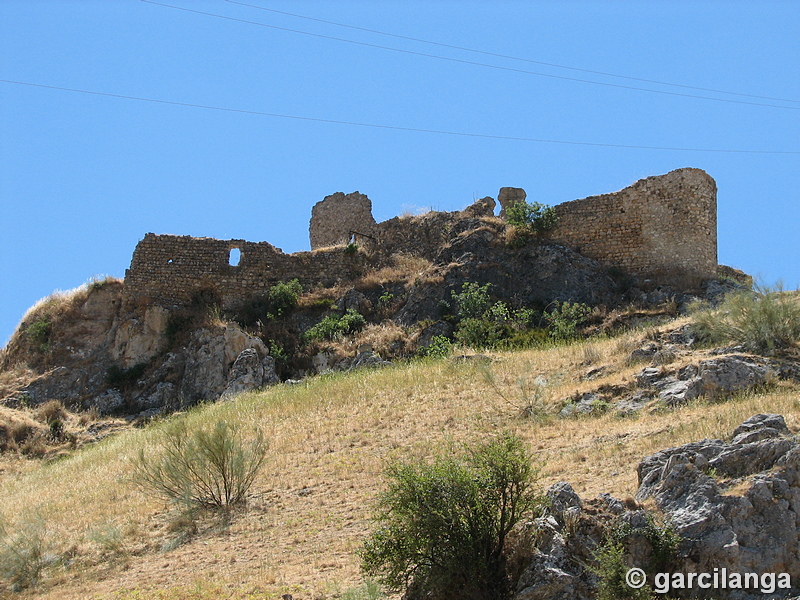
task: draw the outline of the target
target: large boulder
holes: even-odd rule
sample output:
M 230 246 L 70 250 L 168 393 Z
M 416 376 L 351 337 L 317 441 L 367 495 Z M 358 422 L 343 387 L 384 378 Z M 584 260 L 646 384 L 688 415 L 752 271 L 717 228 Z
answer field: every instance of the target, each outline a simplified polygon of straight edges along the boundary
M 180 384 L 179 401 L 181 407 L 191 406 L 203 401 L 216 401 L 225 391 L 228 385 L 228 374 L 235 360 L 247 349 L 253 349 L 259 356 L 264 357 L 268 355 L 266 347 L 260 339 L 250 336 L 234 325 L 229 325 L 225 328 L 219 327 L 201 329 L 194 332 L 185 350 L 186 360 L 182 379 Z M 240 376 L 242 372 L 237 370 L 234 376 Z
M 797 575 L 800 571 L 800 450 L 779 415 L 756 415 L 736 429 L 734 441 L 705 440 L 662 451 L 643 460 L 638 469 L 639 481 L 637 500 L 652 498 L 669 519 L 683 540 L 680 547 L 684 571 L 707 572 L 725 568 L 731 572 L 786 573 Z M 726 494 L 714 476 L 751 478 L 749 485 L 742 495 Z M 768 430 L 763 438 L 748 442 L 741 436 Z M 737 598 L 761 598 L 760 592 L 741 595 Z

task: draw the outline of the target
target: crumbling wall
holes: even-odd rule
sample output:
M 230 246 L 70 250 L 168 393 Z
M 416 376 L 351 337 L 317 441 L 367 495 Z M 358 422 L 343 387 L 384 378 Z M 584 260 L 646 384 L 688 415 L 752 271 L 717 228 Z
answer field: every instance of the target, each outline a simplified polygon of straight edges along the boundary
M 632 275 L 654 278 L 663 283 L 687 283 L 715 276 L 717 267 L 716 183 L 706 172 L 694 168 L 682 168 L 663 175 L 645 178 L 618 192 L 585 198 L 557 205 L 558 224 L 550 238 L 606 265 L 620 267 Z
M 364 271 L 365 259 L 360 253 L 349 253 L 343 248 L 288 254 L 266 242 L 253 243 L 242 240 L 224 240 L 148 233 L 135 249 L 130 267 L 125 274 L 125 301 L 127 306 L 156 304 L 168 307 L 174 305 L 185 306 L 195 302 L 217 302 L 226 307 L 244 299 L 265 294 L 276 282 L 297 278 L 306 287 L 317 285 L 332 285 L 338 281 L 357 278 Z M 237 265 L 230 264 L 231 253 L 236 248 L 240 253 Z
M 371 214 L 371 202 L 364 194 L 356 193 L 331 195 L 313 207 L 310 230 L 313 251 L 287 254 L 267 243 L 149 234 L 136 246 L 130 268 L 126 271 L 124 297 L 126 304 L 173 306 L 212 301 L 227 305 L 266 293 L 275 282 L 298 278 L 305 287 L 355 280 L 371 267 L 402 251 L 435 261 L 443 249 L 462 234 L 492 222 L 495 203 L 491 198 L 481 199 L 463 211 L 428 213 L 412 217 L 397 217 L 377 224 Z M 641 180 L 618 192 L 557 204 L 558 226 L 548 237 L 610 267 L 619 267 L 640 279 L 651 278 L 658 283 L 694 284 L 717 273 L 716 184 L 703 170 L 688 168 Z M 503 208 L 526 197 L 521 188 L 502 188 L 498 198 Z M 354 252 L 342 245 L 354 234 L 360 251 Z M 231 250 L 242 252 L 237 264 L 231 264 Z
M 313 206 L 309 229 L 311 250 L 349 243 L 353 234 L 357 234 L 364 236 L 373 236 L 376 223 L 372 213 L 372 202 L 368 197 L 356 191 L 346 195 L 340 192 L 330 195 Z

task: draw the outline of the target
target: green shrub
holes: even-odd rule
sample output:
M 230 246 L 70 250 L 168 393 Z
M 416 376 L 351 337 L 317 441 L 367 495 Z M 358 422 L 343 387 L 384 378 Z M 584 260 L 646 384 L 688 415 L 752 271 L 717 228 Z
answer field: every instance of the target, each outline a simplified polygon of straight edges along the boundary
M 455 338 L 462 346 L 478 349 L 492 348 L 498 346 L 502 340 L 506 338 L 506 330 L 502 325 L 486 319 L 480 318 L 467 318 L 460 322 L 455 332 Z
M 623 545 L 618 542 L 611 542 L 602 546 L 595 552 L 594 557 L 596 562 L 593 569 L 598 578 L 597 595 L 597 600 L 650 600 L 654 598 L 650 585 L 646 584 L 639 589 L 628 586 L 625 578 L 629 568 L 624 561 L 625 551 Z
M 297 278 L 286 282 L 278 282 L 269 289 L 268 296 L 270 312 L 278 318 L 280 318 L 294 309 L 297 305 L 299 296 L 302 292 L 302 286 Z
M 534 489 L 535 477 L 529 453 L 520 439 L 507 433 L 488 442 L 471 447 L 460 453 L 449 452 L 430 461 L 398 462 L 388 466 L 389 488 L 380 496 L 376 518 L 379 527 L 370 535 L 361 552 L 363 570 L 391 590 L 405 592 L 405 598 L 434 600 L 455 598 L 471 600 L 508 598 L 511 588 L 506 569 L 506 539 L 516 524 L 541 504 L 542 496 Z
M 490 282 L 481 286 L 474 282 L 465 282 L 462 286 L 462 291 L 457 294 L 454 290 L 451 294 L 456 308 L 456 315 L 458 319 L 472 319 L 481 318 L 486 311 L 490 306 L 490 301 L 489 290 L 491 286 Z
M 419 350 L 419 355 L 424 357 L 437 358 L 448 358 L 452 352 L 452 342 L 445 336 L 441 335 L 437 335 L 432 337 L 428 346 L 421 347 Z
M 727 295 L 721 304 L 715 309 L 694 307 L 693 316 L 693 328 L 702 340 L 712 343 L 732 342 L 743 345 L 747 350 L 758 353 L 769 354 L 795 346 L 800 342 L 800 298 L 795 294 L 783 291 L 780 286 L 773 288 L 756 286 L 754 290 L 737 292 Z
M 222 420 L 209 427 L 200 427 L 190 430 L 184 418 L 172 423 L 163 431 L 161 439 L 156 443 L 157 449 L 155 455 L 147 454 L 142 449 L 133 461 L 133 481 L 141 489 L 189 508 L 219 509 L 240 503 L 244 500 L 266 458 L 267 444 L 259 430 L 250 442 L 245 443 L 236 427 Z
M 39 318 L 28 326 L 25 331 L 26 336 L 30 343 L 40 352 L 47 352 L 49 345 L 52 332 L 52 324 L 49 318 Z
M 345 253 L 349 255 L 353 255 L 357 253 L 359 248 L 357 244 L 356 244 L 352 242 L 347 244 L 345 248 Z
M 555 301 L 554 308 L 551 312 L 544 312 L 543 318 L 547 321 L 551 336 L 560 340 L 568 340 L 574 338 L 577 334 L 577 328 L 585 322 L 591 314 L 591 309 L 588 305 L 580 303 L 561 302 Z
M 681 539 L 672 526 L 666 522 L 659 523 L 652 513 L 647 513 L 645 527 L 635 528 L 625 522 L 619 522 L 610 533 L 606 542 L 594 553 L 595 563 L 593 570 L 599 576 L 598 600 L 615 600 L 619 599 L 648 600 L 653 598 L 652 589 L 647 583 L 640 589 L 631 588 L 626 582 L 625 577 L 629 567 L 625 562 L 625 549 L 624 540 L 634 534 L 643 535 L 650 545 L 652 550 L 648 564 L 642 565 L 648 573 L 665 572 L 674 570 L 678 546 Z
M 362 585 L 355 588 L 352 588 L 342 593 L 340 600 L 381 600 L 385 597 L 380 588 L 379 584 L 373 580 L 367 579 Z
M 325 317 L 318 323 L 307 330 L 304 334 L 305 341 L 320 340 L 332 340 L 339 339 L 345 335 L 351 334 L 361 330 L 366 323 L 365 317 L 353 309 L 348 309 L 346 313 L 342 316 L 334 315 L 329 315 Z
M 552 230 L 557 224 L 557 216 L 554 208 L 537 202 L 531 203 L 524 201 L 519 201 L 514 203 L 505 210 L 506 218 L 508 223 L 525 231 L 537 234 L 543 233 Z

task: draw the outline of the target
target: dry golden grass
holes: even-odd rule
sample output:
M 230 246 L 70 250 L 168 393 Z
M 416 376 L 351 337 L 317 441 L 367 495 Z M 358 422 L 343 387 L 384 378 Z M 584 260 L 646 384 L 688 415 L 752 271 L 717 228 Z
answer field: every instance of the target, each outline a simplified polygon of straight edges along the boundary
M 72 567 L 51 570 L 48 579 L 37 589 L 22 596 L 61 600 L 143 598 L 277 598 L 288 592 L 299 598 L 330 599 L 361 582 L 356 552 L 370 529 L 370 509 L 384 483 L 382 473 L 387 461 L 408 456 L 426 457 L 450 443 L 470 442 L 508 429 L 524 438 L 541 464 L 542 485 L 568 480 L 584 498 L 606 491 L 623 498 L 634 495 L 637 485 L 635 469 L 640 459 L 657 450 L 706 437 L 725 437 L 746 418 L 757 412 L 781 412 L 793 430 L 800 428 L 797 390 L 781 385 L 764 394 L 741 397 L 714 404 L 698 403 L 673 412 L 623 420 L 610 415 L 573 420 L 520 418 L 512 402 L 521 395 L 522 386 L 542 377 L 546 402 L 556 409 L 562 399 L 579 391 L 629 381 L 641 366 L 625 364 L 630 347 L 643 340 L 641 331 L 624 337 L 522 352 L 492 354 L 493 388 L 480 366 L 442 361 L 420 362 L 378 370 L 319 377 L 297 386 L 282 386 L 191 411 L 183 417 L 198 424 L 221 419 L 262 429 L 271 442 L 268 464 L 254 487 L 254 496 L 225 529 L 203 520 L 198 533 L 183 545 L 164 552 L 160 548 L 175 536 L 174 518 L 163 503 L 140 494 L 128 481 L 130 458 L 159 435 L 160 425 L 119 434 L 73 456 L 0 479 L 0 516 L 16 526 L 30 513 L 43 516 L 51 533 L 53 551 L 72 556 Z M 124 557 L 113 559 L 97 540 L 96 531 L 124 531 Z M 596 363 L 608 366 L 604 377 L 588 382 L 580 378 Z
M 416 282 L 429 281 L 436 277 L 434 273 L 435 269 L 430 261 L 422 257 L 399 253 L 392 257 L 392 264 L 367 273 L 354 284 L 357 289 L 371 289 L 394 283 L 401 283 L 408 285 Z

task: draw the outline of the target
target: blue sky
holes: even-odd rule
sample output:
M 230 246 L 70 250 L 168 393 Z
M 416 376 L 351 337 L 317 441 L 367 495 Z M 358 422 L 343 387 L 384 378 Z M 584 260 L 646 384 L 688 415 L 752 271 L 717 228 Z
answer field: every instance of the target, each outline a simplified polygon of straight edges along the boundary
M 705 169 L 718 183 L 719 261 L 793 289 L 800 285 L 797 236 L 800 217 L 800 3 L 795 1 L 487 2 L 453 1 L 291 1 L 163 0 L 162 5 L 135 0 L 1 0 L 0 15 L 0 344 L 4 344 L 28 306 L 56 289 L 70 289 L 98 275 L 123 276 L 136 243 L 148 232 L 268 241 L 288 252 L 309 249 L 307 227 L 312 205 L 334 191 L 367 193 L 378 220 L 424 209 L 457 210 L 506 186 L 525 187 L 529 199 L 552 204 L 620 189 L 641 178 L 688 166 Z M 471 136 L 392 129 L 384 127 L 444 131 Z

